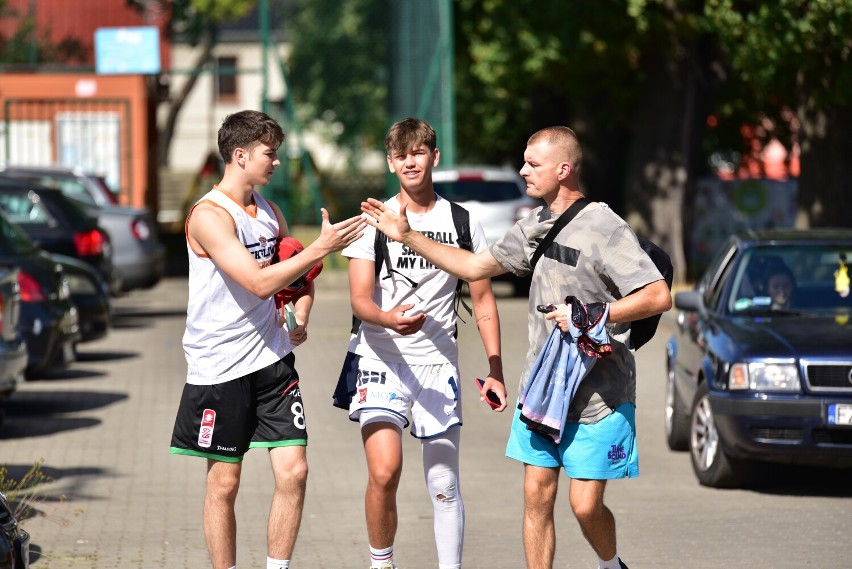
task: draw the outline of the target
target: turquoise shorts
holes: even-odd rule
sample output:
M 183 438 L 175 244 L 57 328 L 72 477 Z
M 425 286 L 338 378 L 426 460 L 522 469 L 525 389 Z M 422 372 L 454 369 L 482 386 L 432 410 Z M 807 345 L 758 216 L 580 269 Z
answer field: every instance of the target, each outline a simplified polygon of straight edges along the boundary
M 566 423 L 561 441 L 558 445 L 548 436 L 531 431 L 520 419 L 520 409 L 515 410 L 505 456 L 531 465 L 542 467 L 563 467 L 568 477 L 580 479 L 601 480 L 621 478 L 630 478 L 638 476 L 638 454 L 635 431 L 635 406 L 630 402 L 617 407 L 611 414 L 594 424 Z

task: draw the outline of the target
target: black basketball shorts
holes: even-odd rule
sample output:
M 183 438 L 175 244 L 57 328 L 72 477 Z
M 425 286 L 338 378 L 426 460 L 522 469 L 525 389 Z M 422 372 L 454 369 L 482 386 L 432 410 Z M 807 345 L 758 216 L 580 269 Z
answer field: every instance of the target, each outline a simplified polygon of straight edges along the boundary
M 203 457 L 226 462 L 240 462 L 248 449 L 255 447 L 270 448 L 284 446 L 307 446 L 307 434 L 304 407 L 299 386 L 299 377 L 294 367 L 295 357 L 292 352 L 281 360 L 267 367 L 237 379 L 214 385 L 185 385 L 176 417 L 169 453 Z

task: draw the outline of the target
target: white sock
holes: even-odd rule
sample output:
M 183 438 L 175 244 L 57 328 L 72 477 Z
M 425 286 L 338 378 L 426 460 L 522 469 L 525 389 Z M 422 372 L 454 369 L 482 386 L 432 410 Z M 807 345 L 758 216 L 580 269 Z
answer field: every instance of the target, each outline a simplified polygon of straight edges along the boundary
M 289 560 L 284 560 L 274 559 L 270 557 L 267 557 L 267 569 L 289 569 Z
M 387 548 L 379 549 L 370 546 L 371 567 L 377 567 L 383 563 L 388 563 L 393 564 L 393 545 Z
M 617 553 L 613 558 L 607 561 L 599 558 L 599 569 L 620 569 L 620 565 Z

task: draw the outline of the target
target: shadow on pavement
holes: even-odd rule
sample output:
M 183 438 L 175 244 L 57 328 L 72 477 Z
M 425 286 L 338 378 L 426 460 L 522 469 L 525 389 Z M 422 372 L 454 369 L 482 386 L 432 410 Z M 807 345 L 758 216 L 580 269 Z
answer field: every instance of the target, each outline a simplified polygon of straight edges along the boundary
M 153 311 L 147 310 L 143 307 L 122 307 L 115 309 L 112 324 L 112 328 L 117 329 L 136 329 L 147 328 L 151 326 L 153 321 L 158 320 L 174 318 L 186 319 L 186 314 L 185 310 L 179 311 Z
M 852 488 L 849 483 L 852 469 L 848 468 L 834 468 L 810 467 L 795 465 L 758 465 L 753 481 L 749 486 L 750 490 L 760 493 L 770 495 L 844 497 L 852 498 Z
M 0 440 L 44 436 L 66 431 L 90 427 L 102 423 L 99 419 L 87 417 L 68 417 L 63 415 L 70 413 L 82 412 L 104 407 L 127 399 L 127 393 L 82 391 L 18 391 L 0 404 L 0 411 L 5 412 L 5 420 L 0 435 Z
M 119 320 L 126 318 L 154 319 L 165 318 L 186 318 L 186 310 L 165 310 L 155 311 L 147 310 L 143 307 L 118 307 L 114 309 L 114 319 Z
M 94 351 L 89 352 L 83 351 L 78 351 L 76 362 L 102 362 L 122 360 L 132 358 L 136 358 L 140 356 L 139 352 L 116 352 Z
M 33 377 L 28 377 L 27 381 L 30 382 L 58 380 L 72 380 L 91 379 L 108 375 L 103 372 L 90 370 L 84 370 L 72 367 L 62 370 L 56 370 Z

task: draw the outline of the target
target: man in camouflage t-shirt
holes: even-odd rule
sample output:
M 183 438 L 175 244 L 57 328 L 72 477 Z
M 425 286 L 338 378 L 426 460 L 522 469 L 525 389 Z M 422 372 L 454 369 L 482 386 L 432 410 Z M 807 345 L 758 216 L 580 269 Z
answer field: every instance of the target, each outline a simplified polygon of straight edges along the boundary
M 536 132 L 528 141 L 520 174 L 527 182 L 527 196 L 543 199 L 546 205 L 533 211 L 486 251 L 476 253 L 440 245 L 411 230 L 403 207 L 398 215 L 371 198 L 362 208 L 371 223 L 391 238 L 405 244 L 442 269 L 470 282 L 510 272 L 520 276 L 532 274 L 528 319 L 530 346 L 521 380 L 521 391 L 529 380 L 530 371 L 555 322 L 564 331 L 568 330 L 568 307 L 561 300 L 570 295 L 584 303 L 608 303 L 607 328 L 613 350 L 611 355 L 597 361 L 574 395 L 560 442 L 528 429 L 515 412 L 506 455 L 525 463 L 523 535 L 527 567 L 552 568 L 555 551 L 554 507 L 561 467 L 571 479 L 568 498 L 584 536 L 597 554 L 600 569 L 626 569 L 617 552 L 614 514 L 602 501 L 607 479 L 638 476 L 638 456 L 635 432 L 635 362 L 630 347 L 630 322 L 668 311 L 672 300 L 667 284 L 626 223 L 603 203 L 589 203 L 556 237 L 533 270 L 529 260 L 559 216 L 583 196 L 578 182 L 583 153 L 573 130 L 558 125 Z M 554 303 L 557 308 L 543 317 L 535 307 Z

